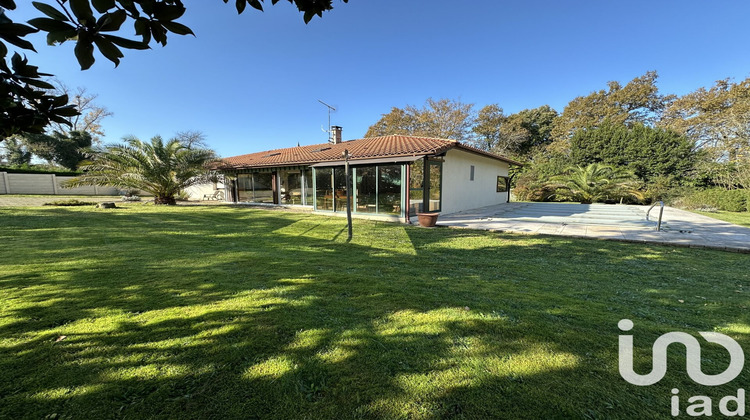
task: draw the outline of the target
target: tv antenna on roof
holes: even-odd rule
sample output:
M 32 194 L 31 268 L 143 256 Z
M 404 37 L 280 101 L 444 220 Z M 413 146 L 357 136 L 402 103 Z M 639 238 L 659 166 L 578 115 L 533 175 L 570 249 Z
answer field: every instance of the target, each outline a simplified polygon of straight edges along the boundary
M 331 111 L 336 111 L 336 108 L 322 101 L 323 100 L 318 100 L 318 102 L 319 102 L 328 108 L 328 130 L 323 129 L 321 130 L 327 133 L 328 133 L 328 141 L 331 142 L 331 132 L 332 134 L 331 127 Z

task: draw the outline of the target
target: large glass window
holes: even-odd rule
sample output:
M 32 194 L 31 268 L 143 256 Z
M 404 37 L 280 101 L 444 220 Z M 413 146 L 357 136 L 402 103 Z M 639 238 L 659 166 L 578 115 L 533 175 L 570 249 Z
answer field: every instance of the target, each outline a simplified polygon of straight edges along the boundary
M 378 213 L 400 214 L 401 210 L 401 165 L 388 165 L 386 166 L 378 166 L 378 184 L 377 188 L 378 198 Z
M 410 178 L 409 182 L 410 194 L 410 212 L 412 215 L 423 211 L 424 195 L 424 160 L 422 159 L 410 163 Z
M 312 172 L 312 168 L 308 168 L 303 171 L 304 177 L 304 197 L 305 199 L 304 204 L 310 206 L 313 204 L 313 189 Z
M 302 178 L 301 171 L 296 170 L 294 171 L 283 171 L 280 173 L 280 177 L 281 185 L 280 183 L 281 203 L 283 204 L 302 205 Z
M 252 201 L 260 203 L 274 203 L 272 186 L 273 184 L 273 173 L 255 173 L 253 176 L 254 197 Z
M 335 203 L 335 211 L 346 211 L 346 180 L 344 166 L 334 167 Z
M 441 211 L 441 202 L 442 180 L 442 162 L 429 162 L 429 211 L 433 212 L 437 212 Z
M 331 168 L 317 168 L 315 171 L 316 193 L 316 208 L 319 210 L 325 210 L 334 211 L 333 202 L 334 198 L 333 189 L 333 172 Z
M 501 192 L 507 192 L 508 190 L 508 177 L 498 176 L 497 177 L 497 181 L 496 192 L 500 193 Z
M 376 167 L 357 167 L 356 172 L 356 211 L 366 213 L 372 213 L 376 212 L 376 195 L 377 191 L 376 186 Z
M 238 196 L 238 202 L 248 202 L 252 201 L 253 197 L 252 178 L 252 174 L 240 174 L 237 176 Z

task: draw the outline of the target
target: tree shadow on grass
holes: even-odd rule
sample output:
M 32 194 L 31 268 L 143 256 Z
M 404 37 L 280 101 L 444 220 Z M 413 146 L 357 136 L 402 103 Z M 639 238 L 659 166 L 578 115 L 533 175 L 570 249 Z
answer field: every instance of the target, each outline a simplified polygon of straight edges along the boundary
M 73 417 L 415 418 L 552 417 L 666 417 L 669 387 L 696 388 L 678 374 L 654 391 L 627 385 L 616 372 L 617 321 L 625 316 L 638 320 L 639 342 L 646 351 L 666 325 L 693 324 L 705 331 L 727 322 L 749 326 L 748 315 L 734 310 L 748 300 L 726 294 L 731 272 L 715 271 L 713 280 L 697 272 L 691 279 L 670 281 L 696 254 L 680 250 L 677 261 L 669 263 L 667 249 L 550 238 L 524 239 L 510 235 L 386 226 L 406 234 L 412 249 L 387 251 L 367 237 L 349 244 L 333 240 L 341 225 L 318 217 L 231 211 L 208 213 L 151 213 L 102 218 L 95 216 L 55 224 L 94 229 L 61 243 L 32 218 L 13 223 L 33 227 L 18 236 L 30 245 L 28 252 L 11 254 L 26 270 L 0 275 L 0 289 L 10 295 L 0 328 L 0 371 L 2 376 L 0 417 L 43 417 L 52 413 Z M 689 318 L 673 296 L 697 294 L 696 289 L 712 302 L 723 299 L 725 304 L 702 307 L 691 304 Z M 360 234 L 380 232 L 377 225 L 359 224 Z M 733 334 L 745 348 L 750 347 L 746 331 Z M 721 351 L 710 352 L 716 366 L 725 366 Z M 647 372 L 650 358 L 639 357 L 636 366 Z M 87 257 L 69 266 L 64 262 L 82 255 Z M 629 261 L 641 262 L 628 272 Z

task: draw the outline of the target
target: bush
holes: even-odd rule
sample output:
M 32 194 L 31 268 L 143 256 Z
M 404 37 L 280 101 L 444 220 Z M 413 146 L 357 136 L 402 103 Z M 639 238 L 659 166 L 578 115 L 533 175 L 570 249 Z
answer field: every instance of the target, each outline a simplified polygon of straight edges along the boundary
M 69 199 L 65 200 L 59 200 L 43 204 L 46 206 L 94 206 L 98 204 L 94 202 L 90 202 L 82 201 L 75 199 Z
M 675 200 L 673 205 L 687 209 L 718 210 L 734 212 L 739 212 L 750 211 L 750 192 L 741 189 L 729 190 L 718 188 L 701 190 L 695 190 Z
M 70 171 L 63 168 L 57 168 L 38 165 L 39 166 L 24 165 L 22 166 L 0 166 L 0 172 L 26 174 L 53 174 L 57 176 L 76 176 L 82 174 L 82 172 Z

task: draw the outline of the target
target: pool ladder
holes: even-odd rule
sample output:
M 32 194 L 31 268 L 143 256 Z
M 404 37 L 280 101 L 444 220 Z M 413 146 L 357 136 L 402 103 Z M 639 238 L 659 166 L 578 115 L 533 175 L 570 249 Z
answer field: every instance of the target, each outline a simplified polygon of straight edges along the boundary
M 661 229 L 662 218 L 664 209 L 664 202 L 660 200 L 660 201 L 653 203 L 647 212 L 646 216 L 646 220 L 649 221 L 649 216 L 650 212 L 657 204 L 660 205 L 660 208 L 658 220 L 656 228 L 657 231 L 660 231 Z

